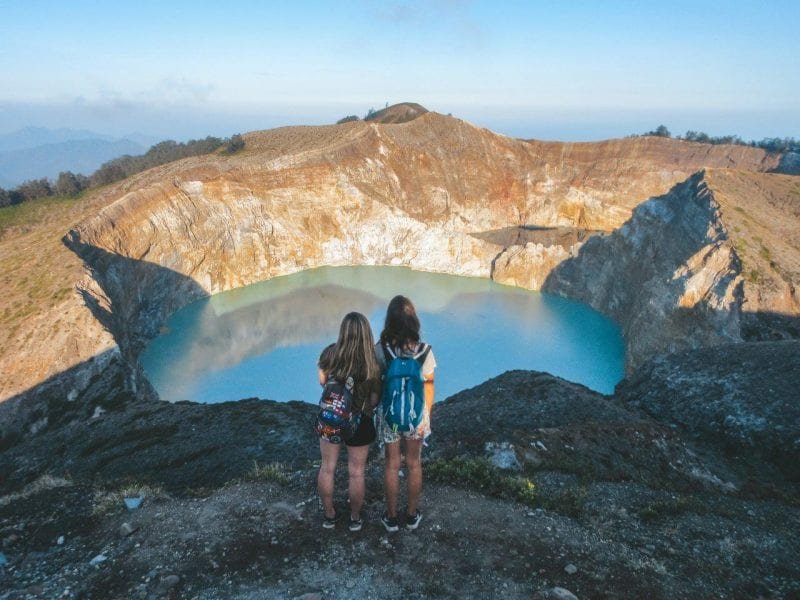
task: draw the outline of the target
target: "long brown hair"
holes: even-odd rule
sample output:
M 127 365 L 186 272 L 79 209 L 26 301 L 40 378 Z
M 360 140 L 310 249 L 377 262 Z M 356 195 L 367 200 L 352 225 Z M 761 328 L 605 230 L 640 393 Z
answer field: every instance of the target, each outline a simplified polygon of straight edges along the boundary
M 373 334 L 368 320 L 363 314 L 356 312 L 351 312 L 344 317 L 341 324 L 338 338 L 330 352 L 326 352 L 319 365 L 322 370 L 336 379 L 343 381 L 350 375 L 357 383 L 380 377 L 380 369 L 375 356 Z
M 388 305 L 384 327 L 380 337 L 381 344 L 399 347 L 420 341 L 420 322 L 413 304 L 406 296 L 398 295 L 392 299 Z

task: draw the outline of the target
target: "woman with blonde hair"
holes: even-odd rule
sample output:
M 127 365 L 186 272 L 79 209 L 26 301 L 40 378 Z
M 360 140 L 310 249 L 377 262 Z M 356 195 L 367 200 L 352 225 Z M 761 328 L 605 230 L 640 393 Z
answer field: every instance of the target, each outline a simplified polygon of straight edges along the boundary
M 372 417 L 374 408 L 377 404 L 380 390 L 380 368 L 375 357 L 372 330 L 365 316 L 355 311 L 344 316 L 337 341 L 324 349 L 319 358 L 318 367 L 319 382 L 327 390 L 329 386 L 337 386 L 340 391 L 346 386 L 351 398 L 351 409 L 355 431 L 348 436 L 321 425 L 318 418 L 316 430 L 320 438 L 321 464 L 318 476 L 318 490 L 324 509 L 323 528 L 330 529 L 335 528 L 336 514 L 333 502 L 334 480 L 335 471 L 342 443 L 347 446 L 349 485 L 350 513 L 349 530 L 359 531 L 363 524 L 360 514 L 365 494 L 364 472 L 370 444 L 376 439 L 376 433 Z

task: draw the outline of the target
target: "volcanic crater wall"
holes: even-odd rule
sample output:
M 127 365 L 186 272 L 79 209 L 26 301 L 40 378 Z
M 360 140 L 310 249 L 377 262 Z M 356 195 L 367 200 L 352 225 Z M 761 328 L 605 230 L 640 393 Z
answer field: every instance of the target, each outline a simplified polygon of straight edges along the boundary
M 69 232 L 64 241 L 83 259 L 91 275 L 80 285 L 81 297 L 100 325 L 113 334 L 127 387 L 134 395 L 151 394 L 136 364 L 140 351 L 174 310 L 197 298 L 285 274 L 325 265 L 405 265 L 416 269 L 485 277 L 532 289 L 544 289 L 585 301 L 620 322 L 627 337 L 629 367 L 655 352 L 739 339 L 739 313 L 743 299 L 739 264 L 702 175 L 668 191 L 704 166 L 733 166 L 748 172 L 773 169 L 780 159 L 755 148 L 707 146 L 648 137 L 591 144 L 567 144 L 513 140 L 431 112 L 402 125 L 349 124 L 323 128 L 288 128 L 246 135 L 246 151 L 240 155 L 195 158 L 161 167 L 139 176 L 119 198 Z M 607 233 L 569 246 L 539 242 L 509 247 L 488 241 L 482 232 L 520 226 L 573 227 Z
M 640 364 L 652 355 L 741 340 L 741 313 L 744 296 L 740 262 L 721 218 L 720 207 L 703 178 L 700 172 L 662 196 L 648 200 L 636 208 L 631 219 L 609 236 L 590 238 L 577 254 L 554 267 L 541 289 L 581 300 L 613 318 L 621 324 L 626 342 L 626 363 L 629 368 Z
M 302 151 L 263 160 L 258 152 L 234 162 L 217 161 L 133 191 L 69 234 L 70 243 L 87 261 L 111 303 L 115 337 L 132 361 L 169 313 L 194 298 L 321 265 L 405 265 L 416 269 L 494 278 L 500 282 L 558 293 L 585 301 L 620 322 L 627 337 L 629 367 L 657 352 L 739 339 L 739 315 L 742 298 L 739 268 L 710 193 L 699 176 L 630 212 L 654 190 L 666 191 L 697 165 L 736 164 L 749 169 L 773 168 L 778 159 L 751 148 L 722 148 L 649 139 L 611 141 L 599 144 L 561 144 L 512 140 L 433 113 L 401 126 L 356 125 Z M 541 226 L 576 226 L 615 232 L 569 248 L 543 244 L 504 248 L 471 234 L 484 230 L 532 223 Z

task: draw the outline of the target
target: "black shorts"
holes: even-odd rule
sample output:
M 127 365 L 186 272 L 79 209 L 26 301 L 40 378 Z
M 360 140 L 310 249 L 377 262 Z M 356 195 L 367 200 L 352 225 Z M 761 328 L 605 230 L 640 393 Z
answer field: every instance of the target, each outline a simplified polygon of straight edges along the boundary
M 369 445 L 375 441 L 376 437 L 376 432 L 372 417 L 363 416 L 361 421 L 354 435 L 344 443 L 350 447 L 357 447 Z

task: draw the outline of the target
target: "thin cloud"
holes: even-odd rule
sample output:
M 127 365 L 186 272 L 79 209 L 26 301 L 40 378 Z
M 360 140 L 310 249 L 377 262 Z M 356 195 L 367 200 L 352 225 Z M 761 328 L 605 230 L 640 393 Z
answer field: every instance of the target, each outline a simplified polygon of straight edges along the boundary
M 388 2 L 376 11 L 376 15 L 384 20 L 402 23 L 421 21 L 433 16 L 458 22 L 468 13 L 471 5 L 471 0 L 436 0 L 425 2 Z
M 165 78 L 160 81 L 155 90 L 166 102 L 175 103 L 179 103 L 189 101 L 197 103 L 203 103 L 207 102 L 215 89 L 215 85 L 208 83 L 198 83 L 190 81 L 184 78 L 177 79 L 173 78 Z
M 482 36 L 482 30 L 479 24 L 471 15 L 472 0 L 435 0 L 426 2 L 390 2 L 375 11 L 376 19 L 403 27 L 437 24 L 451 30 L 458 35 L 467 38 L 471 43 Z
M 135 105 L 151 105 L 155 106 L 166 105 L 206 104 L 210 100 L 215 88 L 214 84 L 193 82 L 185 78 L 177 78 L 169 77 L 160 80 L 150 88 L 126 92 L 113 88 L 105 86 L 98 88 L 96 102 L 102 105 L 123 108 Z

